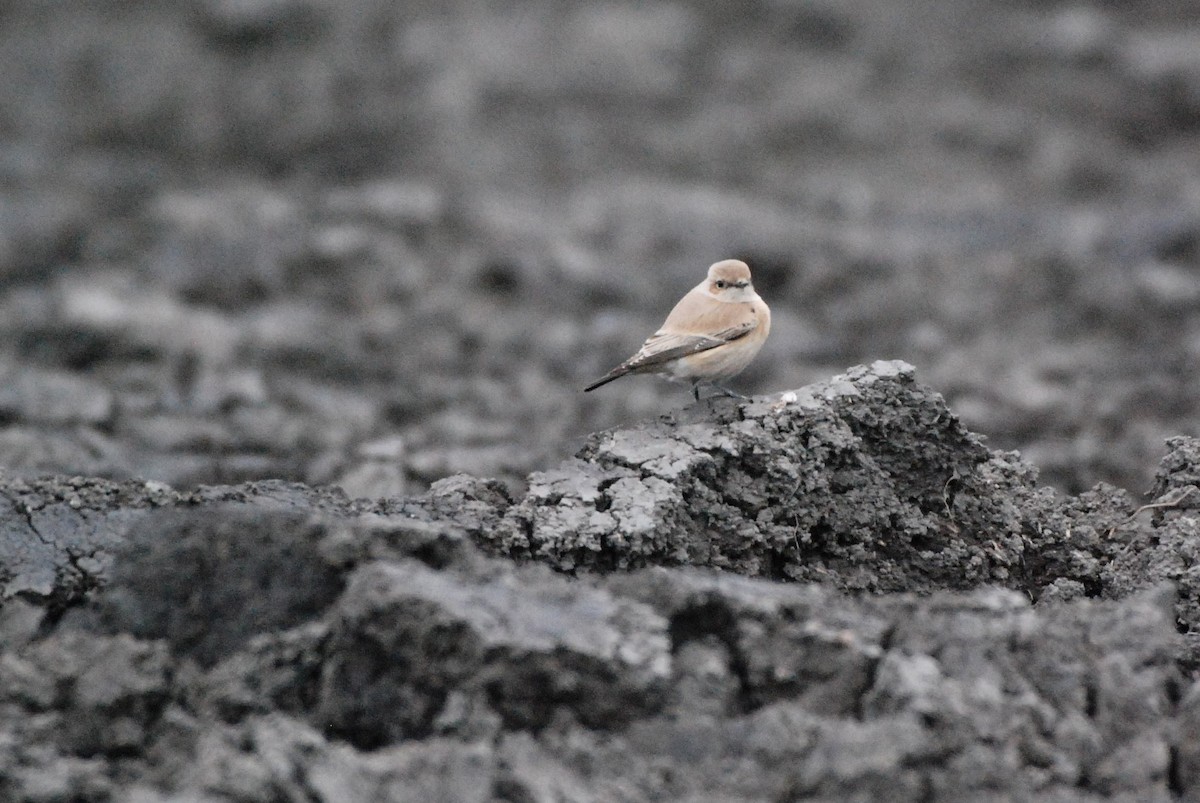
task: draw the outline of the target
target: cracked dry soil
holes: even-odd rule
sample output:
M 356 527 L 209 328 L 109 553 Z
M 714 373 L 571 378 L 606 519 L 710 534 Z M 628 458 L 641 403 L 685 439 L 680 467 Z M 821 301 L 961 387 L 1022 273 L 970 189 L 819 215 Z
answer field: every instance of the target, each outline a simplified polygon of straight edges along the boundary
M 1200 649 L 1192 561 L 1200 441 L 1175 439 L 1159 471 L 1154 502 L 1141 508 L 1124 492 L 1102 486 L 1079 498 L 1057 495 L 1017 455 L 988 450 L 904 362 L 880 362 L 786 394 L 702 403 L 636 428 L 595 434 L 574 458 L 530 477 L 524 494 L 466 474 L 440 481 L 422 496 L 371 501 L 275 480 L 179 492 L 158 484 L 61 477 L 0 479 L 9 514 L 0 564 L 6 602 L 0 622 L 0 787 L 8 799 L 621 800 L 950 799 L 1169 800 L 1200 794 Z

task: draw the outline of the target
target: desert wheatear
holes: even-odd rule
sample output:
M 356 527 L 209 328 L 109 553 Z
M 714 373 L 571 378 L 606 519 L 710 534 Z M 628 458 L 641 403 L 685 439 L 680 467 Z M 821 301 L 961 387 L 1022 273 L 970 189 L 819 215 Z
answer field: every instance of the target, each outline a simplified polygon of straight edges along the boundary
M 710 384 L 726 395 L 737 395 L 717 383 L 740 373 L 754 358 L 767 338 L 770 328 L 770 313 L 767 306 L 753 289 L 749 267 L 740 260 L 726 260 L 713 264 L 708 270 L 706 279 L 686 294 L 674 307 L 658 331 L 647 339 L 637 353 L 585 389 L 590 391 L 627 374 L 658 373 L 671 379 L 691 382 L 693 394 L 698 402 L 700 384 Z

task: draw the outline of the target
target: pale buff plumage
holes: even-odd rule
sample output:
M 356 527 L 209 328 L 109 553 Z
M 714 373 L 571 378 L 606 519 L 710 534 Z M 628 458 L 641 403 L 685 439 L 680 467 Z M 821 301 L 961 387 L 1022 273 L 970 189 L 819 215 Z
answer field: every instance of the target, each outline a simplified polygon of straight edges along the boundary
M 705 280 L 690 291 L 676 304 L 658 331 L 648 338 L 637 353 L 585 389 L 589 391 L 627 374 L 658 373 L 672 379 L 692 382 L 694 395 L 698 400 L 700 384 L 712 384 L 723 392 L 734 395 L 717 384 L 743 371 L 757 354 L 768 336 L 770 328 L 770 311 L 754 290 L 748 265 L 738 260 L 725 260 L 711 265 Z

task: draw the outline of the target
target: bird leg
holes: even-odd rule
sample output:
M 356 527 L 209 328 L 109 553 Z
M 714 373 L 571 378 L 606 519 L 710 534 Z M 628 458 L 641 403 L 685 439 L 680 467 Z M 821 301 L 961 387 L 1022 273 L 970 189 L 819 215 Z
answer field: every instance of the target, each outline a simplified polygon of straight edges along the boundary
M 748 400 L 749 397 L 731 390 L 714 382 L 711 386 L 722 395 L 742 400 Z
M 715 382 L 700 380 L 693 382 L 692 391 L 695 401 L 700 402 L 700 386 L 705 385 L 710 387 L 715 391 L 714 395 L 718 395 L 743 400 L 750 398 L 729 389 Z

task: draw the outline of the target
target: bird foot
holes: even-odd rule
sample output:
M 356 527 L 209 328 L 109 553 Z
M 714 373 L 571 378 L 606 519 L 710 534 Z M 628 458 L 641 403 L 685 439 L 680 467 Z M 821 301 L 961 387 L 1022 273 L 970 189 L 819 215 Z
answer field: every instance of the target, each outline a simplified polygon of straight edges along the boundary
M 718 396 L 733 398 L 741 400 L 748 400 L 749 397 L 736 392 L 715 383 L 703 383 L 708 385 L 715 392 L 707 398 L 714 398 Z M 693 395 L 696 401 L 700 402 L 700 388 L 702 383 L 695 383 L 692 389 Z

